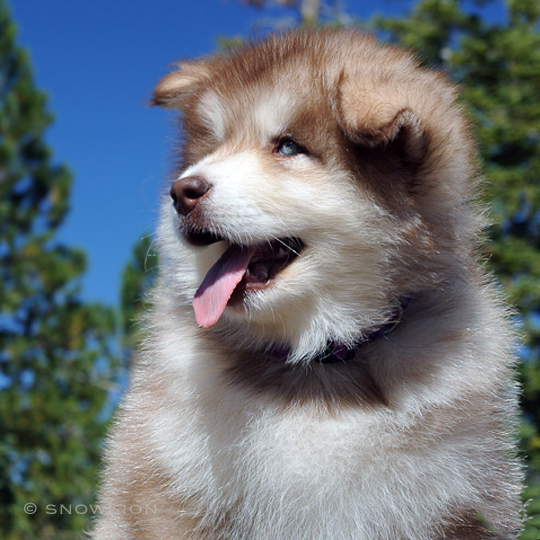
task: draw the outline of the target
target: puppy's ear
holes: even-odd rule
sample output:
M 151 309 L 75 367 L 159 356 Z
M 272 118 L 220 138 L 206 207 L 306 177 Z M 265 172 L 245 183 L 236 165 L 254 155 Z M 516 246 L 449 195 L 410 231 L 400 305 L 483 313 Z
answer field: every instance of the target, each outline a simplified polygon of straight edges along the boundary
M 409 101 L 405 96 L 400 96 L 399 91 L 383 86 L 363 87 L 356 84 L 350 79 L 342 77 L 338 99 L 338 112 L 339 122 L 346 136 L 352 141 L 366 147 L 383 149 L 390 146 L 397 147 L 407 161 L 418 163 L 423 159 L 427 150 L 427 136 L 421 122 Z
M 163 77 L 154 90 L 150 105 L 155 105 L 167 108 L 180 108 L 187 98 L 194 93 L 201 83 L 203 83 L 209 77 L 209 73 L 203 62 L 182 62 L 175 64 L 176 70 Z

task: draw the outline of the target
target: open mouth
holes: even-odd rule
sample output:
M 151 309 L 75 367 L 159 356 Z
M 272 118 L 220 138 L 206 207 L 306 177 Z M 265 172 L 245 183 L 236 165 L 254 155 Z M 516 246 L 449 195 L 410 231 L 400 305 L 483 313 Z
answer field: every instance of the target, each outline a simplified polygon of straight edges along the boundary
M 193 305 L 197 322 L 200 326 L 207 328 L 215 324 L 221 316 L 227 305 L 241 302 L 248 291 L 263 290 L 270 286 L 276 276 L 294 260 L 298 257 L 305 244 L 297 237 L 286 237 L 273 240 L 253 246 L 246 246 L 231 244 L 215 264 L 210 268 L 194 296 Z M 225 239 L 206 231 L 184 233 L 188 241 L 194 245 L 204 246 Z
M 271 280 L 282 270 L 298 257 L 304 246 L 300 239 L 293 237 L 286 237 L 288 238 L 277 239 L 256 247 L 243 277 L 243 281 L 246 289 L 262 289 L 267 287 Z
M 186 227 L 182 227 L 182 232 L 184 236 L 188 243 L 195 246 L 206 246 L 224 239 L 213 233 L 207 230 L 196 228 Z

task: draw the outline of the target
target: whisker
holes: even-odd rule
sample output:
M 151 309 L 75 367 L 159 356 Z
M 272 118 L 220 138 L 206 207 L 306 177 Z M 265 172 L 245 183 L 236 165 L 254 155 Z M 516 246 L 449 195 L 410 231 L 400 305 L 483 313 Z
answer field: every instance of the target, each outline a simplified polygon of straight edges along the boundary
M 295 255 L 299 256 L 300 254 L 300 252 L 296 251 L 293 247 L 279 238 L 275 238 L 275 240 L 294 253 Z

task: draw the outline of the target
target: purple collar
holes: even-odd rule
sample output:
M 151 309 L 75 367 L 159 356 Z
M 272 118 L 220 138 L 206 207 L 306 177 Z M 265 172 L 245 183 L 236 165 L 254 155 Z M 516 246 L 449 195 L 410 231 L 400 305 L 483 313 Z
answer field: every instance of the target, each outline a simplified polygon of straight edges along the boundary
M 403 315 L 411 300 L 411 297 L 404 297 L 400 302 L 389 322 L 378 328 L 370 332 L 365 336 L 349 346 L 336 341 L 329 341 L 323 351 L 314 356 L 312 361 L 322 364 L 330 364 L 342 362 L 346 362 L 354 357 L 361 346 L 367 343 L 372 342 L 394 330 L 402 320 Z M 282 344 L 274 344 L 270 351 L 271 356 L 278 360 L 285 362 L 289 358 L 290 347 Z

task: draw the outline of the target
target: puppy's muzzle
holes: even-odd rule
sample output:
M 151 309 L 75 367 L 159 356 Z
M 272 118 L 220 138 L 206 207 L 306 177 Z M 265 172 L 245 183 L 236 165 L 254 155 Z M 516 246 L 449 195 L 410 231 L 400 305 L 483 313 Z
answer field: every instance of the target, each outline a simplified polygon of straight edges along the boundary
M 197 205 L 210 189 L 213 186 L 200 176 L 187 176 L 176 181 L 171 188 L 170 194 L 173 200 L 174 207 L 178 213 L 185 216 L 194 210 Z

